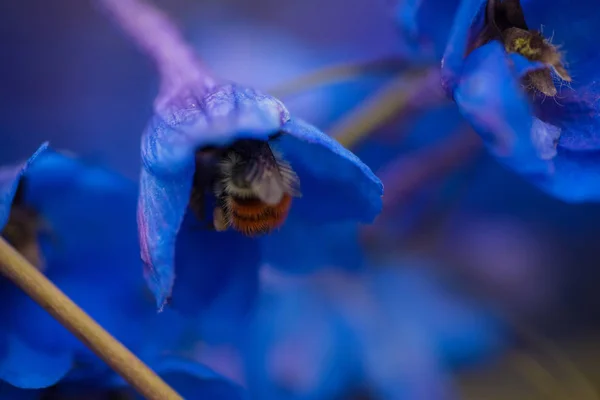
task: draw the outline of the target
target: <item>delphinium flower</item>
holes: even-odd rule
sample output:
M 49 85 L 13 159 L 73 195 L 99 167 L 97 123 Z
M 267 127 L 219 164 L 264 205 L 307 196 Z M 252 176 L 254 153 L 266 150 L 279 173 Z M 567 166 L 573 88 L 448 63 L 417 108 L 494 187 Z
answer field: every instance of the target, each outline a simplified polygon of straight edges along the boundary
M 262 258 L 261 247 L 270 247 L 268 235 L 283 225 L 292 231 L 292 221 L 317 229 L 326 222 L 349 220 L 369 223 L 381 209 L 382 184 L 357 157 L 317 129 L 305 122 L 290 116 L 284 105 L 277 99 L 252 89 L 218 79 L 203 66 L 166 16 L 149 4 L 134 0 L 105 0 L 100 1 L 138 45 L 155 61 L 160 74 L 160 92 L 154 104 L 154 114 L 142 138 L 142 166 L 138 213 L 139 234 L 148 282 L 161 309 L 171 299 L 174 306 L 197 310 L 209 305 L 228 287 L 235 287 L 236 307 L 244 309 L 256 293 L 257 271 Z M 277 254 L 272 253 L 269 262 L 277 264 Z M 278 250 L 283 253 L 288 249 L 279 245 Z
M 476 364 L 494 355 L 503 348 L 503 325 L 486 306 L 474 304 L 473 300 L 458 295 L 421 260 L 404 260 L 390 268 L 384 266 L 362 274 L 334 273 L 320 273 L 308 279 L 281 280 L 266 287 L 244 347 L 247 385 L 252 396 L 264 399 L 318 399 L 341 398 L 349 392 L 365 388 L 377 399 L 434 399 L 455 398 L 449 376 L 454 369 Z
M 282 284 L 278 282 L 276 286 L 267 284 L 261 294 L 254 317 L 247 331 L 241 349 L 246 384 L 253 397 L 267 400 L 304 399 L 333 399 L 346 390 L 360 370 L 360 360 L 356 350 L 356 343 L 340 315 L 314 286 L 301 281 Z
M 137 184 L 111 171 L 42 147 L 29 161 L 16 167 L 4 167 L 0 173 L 0 229 L 2 236 L 102 326 L 144 361 L 152 363 L 165 352 L 176 350 L 184 323 L 174 312 L 156 314 L 152 298 L 136 265 L 141 266 L 136 220 Z M 3 306 L 0 311 L 3 323 L 0 332 L 0 379 L 14 386 L 26 389 L 44 388 L 60 381 L 102 381 L 113 372 L 82 343 L 8 280 L 0 280 L 0 294 Z
M 509 0 L 501 1 L 467 0 L 462 2 L 456 14 L 442 63 L 443 84 L 466 118 L 484 139 L 492 153 L 502 162 L 522 174 L 546 192 L 563 200 L 572 202 L 595 201 L 600 198 L 600 183 L 597 168 L 598 132 L 600 127 L 598 113 L 597 61 L 596 42 L 592 33 L 600 20 L 590 1 L 578 3 Z

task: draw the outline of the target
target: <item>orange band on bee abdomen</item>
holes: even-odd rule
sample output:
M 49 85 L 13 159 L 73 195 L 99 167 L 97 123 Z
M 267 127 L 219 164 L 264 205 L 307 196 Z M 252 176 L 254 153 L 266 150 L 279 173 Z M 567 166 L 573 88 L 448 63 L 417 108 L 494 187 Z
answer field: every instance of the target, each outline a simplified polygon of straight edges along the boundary
M 263 216 L 270 215 L 278 216 L 287 213 L 291 205 L 291 196 L 285 193 L 280 203 L 274 206 L 270 206 L 255 198 L 251 199 L 243 198 L 231 197 L 227 204 L 227 205 L 231 212 L 242 218 L 249 219 L 262 219 Z
M 257 200 L 241 199 L 233 199 L 228 203 L 229 209 L 229 217 L 232 227 L 236 230 L 247 235 L 252 236 L 267 233 L 282 226 L 286 219 L 291 205 L 291 196 L 285 194 L 281 202 L 275 206 L 269 206 Z

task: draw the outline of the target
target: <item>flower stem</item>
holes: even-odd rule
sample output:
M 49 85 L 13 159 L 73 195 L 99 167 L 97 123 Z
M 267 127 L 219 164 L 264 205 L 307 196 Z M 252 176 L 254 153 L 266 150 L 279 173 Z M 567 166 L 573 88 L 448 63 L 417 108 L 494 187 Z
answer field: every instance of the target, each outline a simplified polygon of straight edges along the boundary
M 302 92 L 314 89 L 320 86 L 328 85 L 343 81 L 351 78 L 364 77 L 370 74 L 384 74 L 395 73 L 407 67 L 407 60 L 400 57 L 390 57 L 388 58 L 351 63 L 345 63 L 322 68 L 298 77 L 267 91 L 270 94 L 276 97 L 281 98 L 292 96 Z
M 177 93 L 180 88 L 191 82 L 195 82 L 206 87 L 214 86 L 215 82 L 212 76 L 204 66 L 182 36 L 178 28 L 168 16 L 154 6 L 142 0 L 96 0 L 99 4 L 115 21 L 137 46 L 153 60 L 160 74 L 161 88 L 155 107 L 160 106 L 172 96 Z
M 180 396 L 146 365 L 98 324 L 3 239 L 0 237 L 0 273 L 13 282 L 76 336 L 92 350 L 144 397 L 150 400 L 184 400 Z
M 477 155 L 482 147 L 482 143 L 479 137 L 469 128 L 461 127 L 457 132 L 433 145 L 406 155 L 401 155 L 377 172 L 386 186 L 386 197 L 384 197 L 384 206 L 389 208 L 410 198 L 419 189 L 429 182 L 449 174 L 465 164 Z
M 435 70 L 418 70 L 400 74 L 376 93 L 348 113 L 329 130 L 329 134 L 346 147 L 353 147 L 378 128 L 393 120 L 401 118 L 412 110 L 423 108 L 446 101 L 439 87 L 439 72 Z

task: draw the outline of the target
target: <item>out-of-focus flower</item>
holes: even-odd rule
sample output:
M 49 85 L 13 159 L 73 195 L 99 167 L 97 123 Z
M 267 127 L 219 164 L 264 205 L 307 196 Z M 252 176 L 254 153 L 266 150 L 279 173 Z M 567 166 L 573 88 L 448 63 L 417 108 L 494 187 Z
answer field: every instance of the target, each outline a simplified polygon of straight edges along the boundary
M 316 128 L 299 119 L 292 118 L 279 100 L 249 88 L 217 79 L 202 66 L 167 17 L 151 6 L 140 1 L 102 0 L 105 6 L 139 45 L 154 59 L 161 74 L 161 90 L 154 104 L 154 115 L 142 137 L 142 166 L 138 213 L 139 234 L 148 283 L 156 297 L 160 309 L 171 299 L 174 306 L 197 310 L 209 305 L 226 291 L 233 293 L 224 302 L 244 311 L 256 290 L 257 272 L 262 256 L 259 246 L 269 246 L 270 235 L 257 240 L 248 237 L 269 233 L 285 223 L 288 231 L 294 232 L 292 223 L 305 223 L 312 226 L 341 221 L 371 222 L 381 209 L 382 184 L 356 156 Z M 279 253 L 272 251 L 269 263 L 277 265 L 279 254 L 289 260 L 286 249 L 278 245 Z M 174 289 L 176 265 L 178 283 Z M 284 235 L 284 231 L 272 235 Z
M 168 384 L 185 399 L 200 399 L 204 398 L 218 400 L 243 400 L 248 399 L 247 391 L 240 386 L 219 375 L 207 367 L 195 361 L 172 356 L 155 359 L 150 366 Z M 118 398 L 137 399 L 143 398 L 130 388 L 124 380 L 113 373 L 104 375 L 102 380 L 82 382 L 78 381 L 62 382 L 52 388 L 52 398 L 58 398 L 66 400 L 105 398 L 100 396 L 104 391 L 109 389 L 119 394 Z M 43 390 L 22 390 L 0 385 L 0 399 L 13 400 L 46 399 L 47 393 Z
M 449 259 L 454 260 L 455 270 L 459 271 L 464 281 L 479 292 L 501 303 L 504 308 L 532 315 L 543 310 L 553 310 L 552 306 L 558 283 L 556 275 L 556 265 L 561 259 L 556 240 L 541 232 L 541 228 L 523 221 L 487 214 L 479 215 L 472 211 L 462 214 L 445 239 L 444 247 Z
M 247 336 L 243 351 L 247 385 L 252 396 L 267 400 L 274 399 L 319 399 L 334 398 L 352 384 L 352 377 L 359 374 L 360 366 L 356 343 L 340 315 L 323 297 L 323 293 L 308 285 L 302 283 L 298 286 L 285 285 L 285 289 L 265 289 L 260 299 L 256 314 Z
M 247 382 L 251 394 L 262 399 L 324 399 L 342 395 L 345 391 L 365 387 L 382 398 L 452 398 L 452 390 L 446 375 L 454 368 L 480 361 L 503 348 L 503 326 L 490 312 L 456 295 L 424 265 L 412 262 L 410 269 L 382 269 L 359 275 L 339 274 L 319 274 L 308 280 L 267 288 L 249 335 L 249 340 L 245 347 Z
M 572 202 L 593 201 L 600 199 L 600 185 L 597 160 L 598 142 L 597 133 L 600 127 L 597 76 L 597 41 L 592 33 L 599 21 L 598 13 L 593 12 L 590 1 L 574 5 L 565 1 L 547 2 L 534 0 L 521 2 L 517 0 L 503 1 L 465 0 L 461 4 L 455 16 L 442 63 L 443 84 L 466 118 L 483 138 L 494 156 L 511 168 L 521 173 L 546 192 L 563 200 Z
M 140 265 L 135 216 L 137 192 L 135 183 L 104 169 L 86 164 L 79 160 L 43 148 L 26 163 L 17 168 L 7 167 L 1 171 L 0 216 L 2 236 L 42 271 L 63 291 L 108 331 L 145 361 L 150 361 L 176 345 L 183 325 L 174 313 L 156 314 L 149 293 L 135 265 Z M 43 309 L 6 279 L 0 282 L 0 293 L 3 299 L 0 314 L 3 323 L 0 332 L 0 379 L 21 388 L 40 388 L 49 386 L 62 379 L 71 380 L 98 376 L 110 372 L 109 367 L 105 364 Z
M 459 0 L 444 0 L 440 1 L 432 0 L 398 0 L 395 11 L 396 15 L 396 22 L 401 34 L 402 39 L 409 42 L 414 53 L 413 56 L 419 59 L 439 60 L 444 50 L 449 31 L 452 25 L 452 20 L 460 2 Z

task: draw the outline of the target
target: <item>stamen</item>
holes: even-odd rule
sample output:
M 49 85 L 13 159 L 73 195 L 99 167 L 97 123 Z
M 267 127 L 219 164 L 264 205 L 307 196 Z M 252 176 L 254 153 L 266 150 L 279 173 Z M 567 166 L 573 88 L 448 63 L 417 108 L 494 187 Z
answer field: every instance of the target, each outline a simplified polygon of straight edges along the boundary
M 551 69 L 555 71 L 558 77 L 565 81 L 570 82 L 571 78 L 563 64 L 561 55 L 557 48 L 544 38 L 541 32 L 529 29 L 525 21 L 524 15 L 519 0 L 510 0 L 500 1 L 488 0 L 486 15 L 486 26 L 474 43 L 474 49 L 492 40 L 500 40 L 507 52 L 520 54 L 531 61 L 536 61 L 548 65 L 546 69 L 529 72 L 523 79 L 523 83 L 526 90 L 533 89 L 538 91 L 547 96 L 553 97 L 557 95 L 557 90 L 551 73 Z

